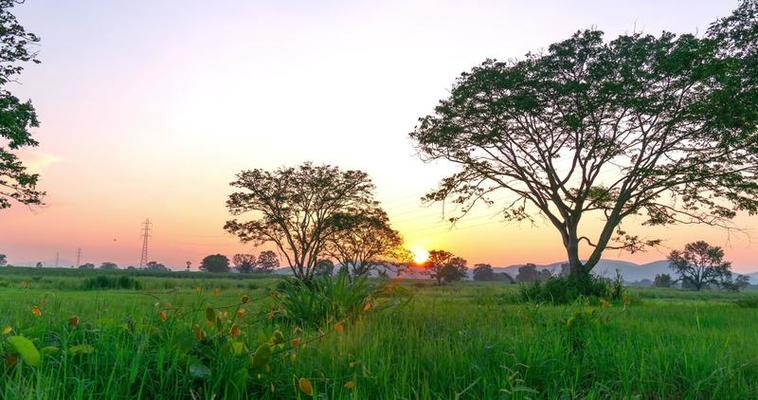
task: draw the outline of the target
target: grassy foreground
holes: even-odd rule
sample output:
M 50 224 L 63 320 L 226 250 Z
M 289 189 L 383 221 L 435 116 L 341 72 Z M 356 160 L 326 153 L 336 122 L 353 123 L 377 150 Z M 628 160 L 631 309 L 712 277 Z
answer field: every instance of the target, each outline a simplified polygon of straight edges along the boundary
M 85 278 L 73 276 L 27 279 L 23 275 L 0 272 L 0 330 L 10 326 L 12 332 L 3 332 L 1 349 L 7 361 L 0 368 L 0 399 L 181 398 L 309 398 L 298 384 L 301 377 L 311 383 L 313 396 L 320 398 L 389 399 L 577 398 L 758 399 L 758 308 L 738 307 L 733 301 L 758 296 L 754 293 L 699 293 L 651 289 L 631 292 L 636 301 L 626 306 L 554 306 L 514 304 L 516 286 L 466 283 L 442 288 L 404 282 L 415 296 L 409 304 L 383 308 L 381 303 L 345 325 L 300 330 L 269 319 L 273 310 L 269 293 L 277 278 L 196 280 L 159 277 L 136 277 L 143 282 L 141 290 L 81 290 L 76 282 Z M 243 352 L 227 346 L 208 354 L 209 347 L 198 347 L 192 327 L 201 326 L 205 336 L 216 332 L 203 311 L 211 307 L 228 320 L 218 334 L 245 347 Z M 40 365 L 32 367 L 22 359 L 12 361 L 7 336 L 29 337 L 38 349 L 55 347 L 54 353 L 42 352 Z M 285 338 L 265 367 L 248 367 L 247 354 L 270 339 L 278 329 Z M 207 370 L 196 368 L 188 354 L 205 357 Z M 240 328 L 236 335 L 226 328 L 236 325 Z M 244 316 L 234 315 L 239 308 L 245 309 Z

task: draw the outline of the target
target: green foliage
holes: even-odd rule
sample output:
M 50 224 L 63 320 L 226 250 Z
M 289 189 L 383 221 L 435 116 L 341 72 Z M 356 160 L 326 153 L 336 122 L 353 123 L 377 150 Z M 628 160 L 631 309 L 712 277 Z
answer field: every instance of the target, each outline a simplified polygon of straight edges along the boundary
M 35 367 L 39 366 L 41 361 L 41 355 L 37 348 L 32 341 L 22 336 L 11 336 L 6 339 L 12 347 L 22 358 L 28 365 Z
M 117 276 L 99 275 L 97 276 L 85 279 L 82 283 L 82 289 L 89 290 L 123 289 L 128 289 L 139 290 L 142 288 L 140 282 L 133 278 L 128 276 Z
M 364 277 L 349 278 L 348 274 L 341 273 L 336 276 L 324 275 L 315 277 L 311 282 L 304 282 L 298 279 L 289 278 L 281 281 L 274 293 L 275 297 L 274 306 L 281 307 L 282 311 L 276 314 L 278 318 L 301 326 L 318 326 L 328 322 L 339 321 L 357 316 L 378 292 L 377 287 Z
M 203 259 L 200 266 L 200 270 L 203 271 L 215 273 L 224 272 L 229 272 L 229 268 L 230 262 L 226 256 L 219 254 L 214 255 L 209 255 L 204 258 Z
M 625 292 L 620 275 L 614 280 L 591 275 L 588 280 L 580 285 L 570 277 L 552 276 L 543 281 L 537 281 L 527 284 L 522 284 L 519 289 L 521 300 L 525 302 L 550 303 L 553 304 L 569 304 L 583 298 L 593 301 L 600 299 L 612 302 L 616 302 L 623 301 Z

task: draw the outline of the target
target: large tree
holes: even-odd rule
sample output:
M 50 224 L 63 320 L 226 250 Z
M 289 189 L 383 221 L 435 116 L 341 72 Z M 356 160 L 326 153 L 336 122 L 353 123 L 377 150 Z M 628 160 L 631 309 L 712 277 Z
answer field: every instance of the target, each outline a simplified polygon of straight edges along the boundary
M 605 42 L 601 31 L 580 31 L 567 40 L 551 45 L 546 52 L 529 54 L 523 60 L 511 62 L 488 60 L 459 77 L 448 98 L 441 101 L 433 114 L 422 118 L 411 136 L 424 160 L 449 160 L 460 168 L 424 198 L 428 201 L 451 201 L 461 211 L 450 219 L 455 222 L 480 202 L 501 207 L 507 220 L 533 220 L 536 214 L 544 217 L 560 234 L 573 277 L 584 284 L 606 248 L 638 251 L 660 241 L 627 233 L 621 222 L 637 216 L 645 224 L 703 223 L 726 228 L 738 211 L 758 212 L 758 138 L 755 132 L 758 109 L 756 102 L 755 65 L 745 60 L 756 51 L 755 17 L 755 0 L 745 1 L 732 20 L 717 22 L 705 38 L 667 33 L 655 36 L 636 33 Z M 583 222 L 602 220 L 599 230 L 591 231 Z M 746 23 L 751 27 L 741 36 L 730 32 Z M 492 194 L 506 191 L 509 197 L 496 203 Z
M 10 11 L 19 2 L 15 0 L 0 0 L 0 209 L 11 207 L 12 200 L 29 205 L 41 204 L 44 193 L 36 189 L 38 174 L 29 172 L 14 152 L 20 148 L 37 146 L 38 142 L 32 138 L 29 129 L 39 125 L 35 109 L 30 101 L 22 101 L 10 93 L 8 84 L 14 82 L 23 69 L 22 62 L 37 62 L 35 46 L 39 41 L 39 37 L 25 30 Z
M 392 263 L 402 257 L 403 251 L 401 247 L 403 243 L 402 235 L 390 226 L 389 219 L 385 211 L 378 206 L 367 210 L 351 212 L 338 216 L 337 221 L 339 228 L 330 238 L 327 242 L 326 253 L 337 260 L 339 264 L 349 269 L 350 273 L 355 276 L 365 276 L 376 266 Z
M 426 261 L 421 265 L 424 270 L 428 274 L 434 279 L 436 280 L 438 285 L 441 285 L 444 279 L 443 270 L 455 256 L 453 254 L 445 250 L 431 250 Z
M 234 219 L 227 222 L 224 229 L 238 236 L 243 243 L 252 242 L 256 245 L 272 242 L 284 256 L 295 277 L 308 282 L 314 277 L 314 269 L 330 238 L 340 230 L 339 218 L 347 213 L 359 213 L 377 206 L 373 197 L 374 185 L 366 173 L 355 170 L 342 170 L 335 166 L 305 163 L 295 168 L 281 168 L 271 171 L 260 169 L 242 171 L 231 185 L 242 190 L 231 194 L 226 204 L 232 215 L 252 214 L 252 219 L 244 221 Z
M 710 245 L 704 241 L 697 241 L 686 245 L 683 251 L 675 250 L 671 252 L 668 258 L 670 267 L 679 275 L 682 282 L 683 287 L 691 287 L 698 291 L 710 284 L 719 284 L 725 281 L 731 281 L 731 263 L 723 260 L 724 252 L 720 247 Z

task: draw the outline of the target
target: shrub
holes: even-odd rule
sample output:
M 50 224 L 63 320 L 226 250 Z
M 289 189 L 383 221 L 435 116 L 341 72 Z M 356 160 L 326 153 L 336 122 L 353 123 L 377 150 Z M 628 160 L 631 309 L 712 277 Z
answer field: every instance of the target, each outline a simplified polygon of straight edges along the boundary
M 306 283 L 300 280 L 289 278 L 280 282 L 275 292 L 275 301 L 281 309 L 278 317 L 301 326 L 318 325 L 331 321 L 338 321 L 357 315 L 377 293 L 377 289 L 364 277 L 357 277 L 350 280 L 347 274 L 339 274 L 335 276 L 325 275 L 316 277 L 311 281 Z
M 558 277 L 552 276 L 542 282 L 538 281 L 527 284 L 523 284 L 520 288 L 520 297 L 523 302 L 531 302 L 561 304 L 569 304 L 581 298 L 598 299 L 603 299 L 616 302 L 624 300 L 624 290 L 621 278 L 618 274 L 615 280 L 592 275 L 588 281 L 581 288 L 569 277 Z
M 98 275 L 98 276 L 85 279 L 82 284 L 82 288 L 86 290 L 96 290 L 119 289 L 126 289 L 141 290 L 141 284 L 134 278 L 126 276 L 117 277 L 104 275 Z

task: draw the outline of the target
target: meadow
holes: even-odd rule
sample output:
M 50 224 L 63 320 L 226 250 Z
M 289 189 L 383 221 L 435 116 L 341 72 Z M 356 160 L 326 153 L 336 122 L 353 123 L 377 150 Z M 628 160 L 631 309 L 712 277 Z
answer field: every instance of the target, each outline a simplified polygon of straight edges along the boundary
M 82 399 L 105 398 L 168 399 L 273 398 L 430 399 L 537 398 L 758 399 L 758 292 L 729 293 L 718 291 L 696 293 L 672 289 L 629 289 L 624 303 L 584 302 L 562 306 L 518 302 L 518 285 L 466 282 L 437 287 L 426 281 L 397 281 L 388 284 L 399 289 L 375 297 L 354 316 L 307 326 L 288 324 L 277 316 L 281 311 L 273 292 L 282 278 L 256 275 L 177 273 L 168 274 L 5 268 L 0 270 L 0 324 L 5 362 L 0 371 L 0 397 L 4 399 Z M 139 289 L 89 288 L 84 282 L 96 276 L 129 277 L 139 283 Z M 10 342 L 12 337 L 27 337 L 38 351 L 39 360 L 29 359 Z

